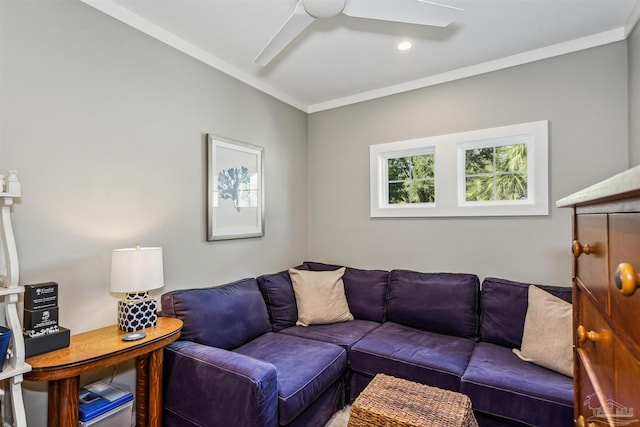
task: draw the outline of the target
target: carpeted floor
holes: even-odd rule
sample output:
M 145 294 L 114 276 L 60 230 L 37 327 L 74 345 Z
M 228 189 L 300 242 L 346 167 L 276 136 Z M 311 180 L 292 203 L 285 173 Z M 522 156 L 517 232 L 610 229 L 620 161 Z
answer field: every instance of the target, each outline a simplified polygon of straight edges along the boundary
M 349 416 L 350 406 L 346 406 L 343 410 L 336 413 L 327 423 L 324 427 L 347 427 Z

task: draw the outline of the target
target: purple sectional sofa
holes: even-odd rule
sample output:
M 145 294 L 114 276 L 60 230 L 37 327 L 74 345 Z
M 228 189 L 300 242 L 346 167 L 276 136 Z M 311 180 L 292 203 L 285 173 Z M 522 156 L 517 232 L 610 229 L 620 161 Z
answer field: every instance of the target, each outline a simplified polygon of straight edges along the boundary
M 402 270 L 383 271 L 347 268 L 343 279 L 347 301 L 354 321 L 305 327 L 296 326 L 297 310 L 292 284 L 287 271 L 210 288 L 172 291 L 162 296 L 162 315 L 178 317 L 184 322 L 181 340 L 166 347 L 164 357 L 164 426 L 321 426 L 347 402 L 353 401 L 377 372 L 468 394 L 481 427 L 518 426 L 564 427 L 573 424 L 573 382 L 569 377 L 520 360 L 510 349 L 520 347 L 527 308 L 528 284 L 486 277 L 480 290 L 479 278 L 473 274 L 424 273 Z M 571 288 L 538 286 L 567 301 L 571 302 Z M 296 268 L 316 271 L 337 269 L 341 266 L 307 262 Z

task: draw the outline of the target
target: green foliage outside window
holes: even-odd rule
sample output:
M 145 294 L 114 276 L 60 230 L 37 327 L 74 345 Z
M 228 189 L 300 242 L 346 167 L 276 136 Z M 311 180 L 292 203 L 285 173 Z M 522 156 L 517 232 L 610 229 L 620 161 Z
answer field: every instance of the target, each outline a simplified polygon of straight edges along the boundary
M 516 144 L 513 145 L 471 149 L 465 151 L 466 201 L 518 200 L 527 199 L 527 144 Z
M 425 154 L 423 155 L 393 158 L 388 159 L 387 163 L 388 169 L 388 189 L 389 195 L 388 200 L 389 204 L 435 203 L 434 166 L 434 154 Z

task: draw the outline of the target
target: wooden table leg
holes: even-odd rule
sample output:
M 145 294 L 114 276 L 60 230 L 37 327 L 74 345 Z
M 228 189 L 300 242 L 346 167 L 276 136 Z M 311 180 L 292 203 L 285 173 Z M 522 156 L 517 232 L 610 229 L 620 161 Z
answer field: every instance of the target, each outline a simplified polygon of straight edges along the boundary
M 163 354 L 163 349 L 161 348 L 150 353 L 149 360 L 149 404 L 148 408 L 149 418 L 149 427 L 162 427 L 162 400 L 163 396 L 162 392 Z
M 149 358 L 148 354 L 136 357 L 136 427 L 148 427 L 148 407 L 149 398 L 148 394 L 149 388 Z
M 48 393 L 47 422 L 47 427 L 59 427 L 59 404 L 60 386 L 59 381 L 49 381 L 48 386 Z
M 48 427 L 77 427 L 79 419 L 79 376 L 74 377 L 66 378 L 55 381 L 51 381 L 49 384 L 48 409 Z

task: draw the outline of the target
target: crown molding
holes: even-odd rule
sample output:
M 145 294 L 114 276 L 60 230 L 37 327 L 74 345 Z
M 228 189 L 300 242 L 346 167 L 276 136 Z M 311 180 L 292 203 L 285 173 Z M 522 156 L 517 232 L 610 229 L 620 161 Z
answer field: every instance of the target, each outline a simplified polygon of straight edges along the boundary
M 308 106 L 308 114 L 336 108 L 356 103 L 436 85 L 521 65 L 587 49 L 623 40 L 625 39 L 625 29 L 621 27 L 613 30 L 573 40 L 486 62 L 445 72 L 427 77 L 350 96 Z
M 308 114 L 319 112 L 431 86 L 517 66 L 595 47 L 624 40 L 629 36 L 640 19 L 640 2 L 637 3 L 624 27 L 522 53 L 418 79 L 320 103 L 308 105 L 304 102 L 266 83 L 262 80 L 231 65 L 217 57 L 131 12 L 127 9 L 110 0 L 80 0 L 84 3 L 150 36 L 216 69 L 256 89 Z
M 640 1 L 638 1 L 635 6 L 632 10 L 625 26 L 625 38 L 628 38 L 635 28 L 640 20 Z
M 229 64 L 215 56 L 156 25 L 123 7 L 109 0 L 80 0 L 84 3 L 132 27 L 180 51 L 252 87 L 300 110 L 307 113 L 307 104 L 267 84 L 262 80 L 251 75 Z

